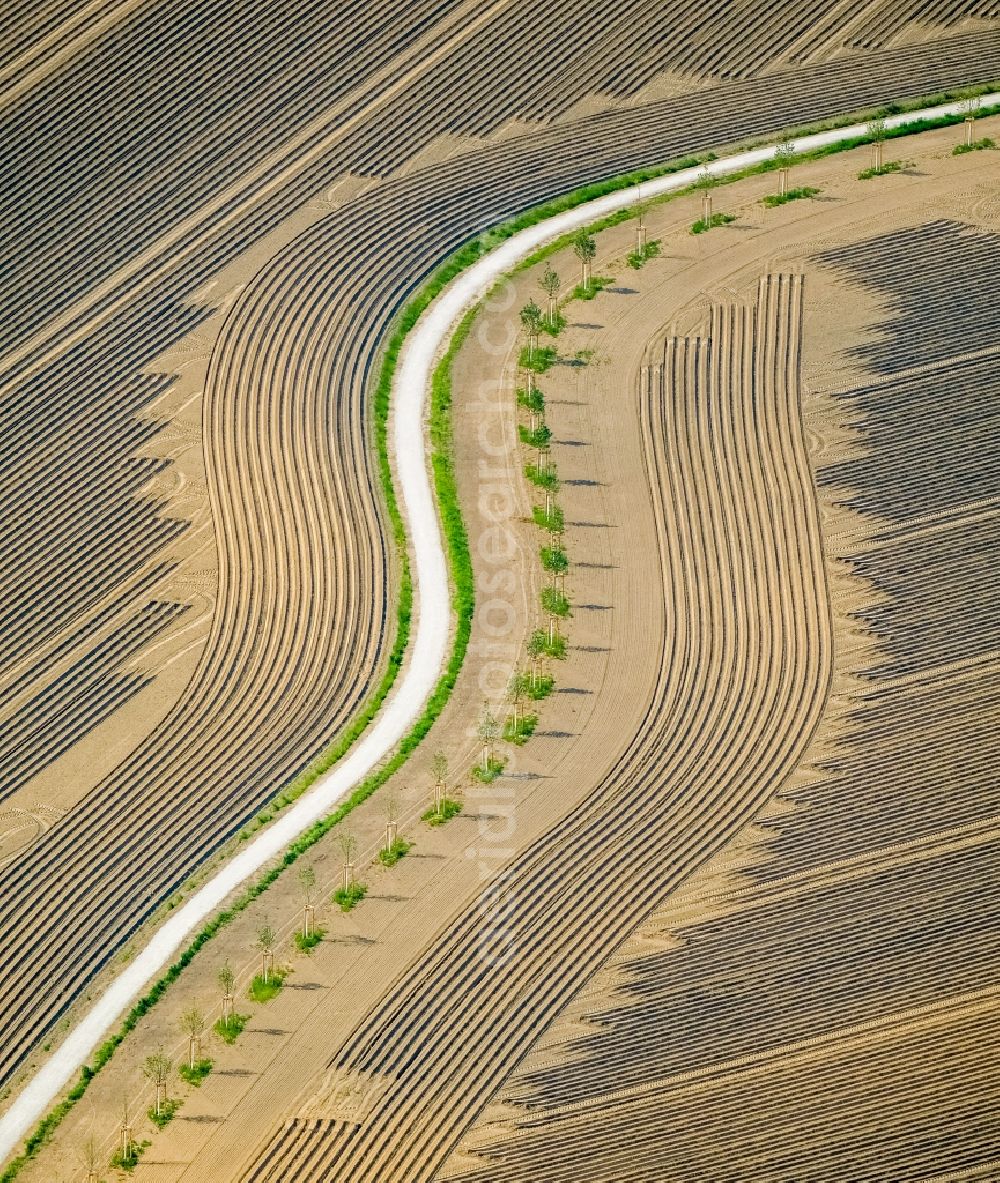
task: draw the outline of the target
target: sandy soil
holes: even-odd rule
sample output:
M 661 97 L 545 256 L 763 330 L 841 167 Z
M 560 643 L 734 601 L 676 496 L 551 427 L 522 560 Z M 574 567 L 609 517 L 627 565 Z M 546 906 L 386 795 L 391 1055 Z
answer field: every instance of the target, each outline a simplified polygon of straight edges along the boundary
M 693 239 L 685 229 L 699 212 L 697 198 L 685 198 L 650 213 L 650 236 L 662 238 L 665 256 L 635 274 L 623 268 L 620 256 L 632 245 L 630 225 L 601 234 L 597 267 L 619 277 L 618 290 L 572 307 L 571 324 L 558 343 L 564 356 L 593 351 L 586 366 L 561 366 L 544 378 L 567 519 L 567 547 L 575 563 L 566 587 L 574 606 L 569 659 L 556 669 L 559 691 L 543 704 L 538 734 L 523 750 L 511 749 L 507 774 L 491 788 L 474 787 L 467 774 L 476 752 L 475 719 L 483 699 L 497 696 L 538 615 L 537 532 L 525 522 L 531 501 L 518 467 L 512 400 L 515 346 L 506 309 L 487 310 L 456 364 L 456 448 L 480 591 L 473 643 L 460 685 L 424 752 L 388 786 L 403 806 L 402 830 L 416 845 L 395 869 L 366 869 L 369 897 L 350 916 L 321 905 L 326 937 L 314 954 L 304 958 L 289 946 L 301 906 L 294 878 L 287 876 L 206 951 L 121 1051 L 25 1178 L 76 1179 L 78 1150 L 88 1136 L 112 1144 L 122 1091 L 132 1093 L 136 1112 L 149 1104 L 139 1071 L 142 1057 L 161 1043 L 181 1056 L 178 1016 L 194 999 L 215 1017 L 217 968 L 228 959 L 240 974 L 240 994 L 257 965 L 253 936 L 266 915 L 282 932 L 281 955 L 294 969 L 282 996 L 267 1006 L 240 1005 L 253 1018 L 234 1048 L 211 1042 L 216 1070 L 199 1092 L 184 1090 L 184 1106 L 172 1126 L 153 1137 L 136 1177 L 164 1180 L 212 1176 L 235 1179 L 278 1123 L 296 1114 L 334 1116 L 344 1098 L 332 1097 L 325 1069 L 331 1054 L 395 978 L 486 880 L 587 793 L 637 723 L 657 672 L 652 639 L 662 625 L 643 589 L 656 578 L 654 522 L 642 500 L 638 430 L 629 392 L 650 340 L 665 330 L 690 331 L 703 322 L 710 298 L 747 292 L 763 269 L 795 270 L 821 245 L 854 240 L 884 228 L 918 224 L 944 211 L 996 227 L 996 210 L 986 200 L 998 168 L 993 153 L 951 158 L 952 130 L 907 142 L 898 152 L 920 165 L 909 173 L 862 185 L 853 178 L 867 160 L 867 150 L 796 168 L 792 183 L 820 185 L 821 199 L 764 212 L 757 199 L 773 188 L 773 178 L 754 179 L 715 192 L 716 206 L 741 215 L 735 226 Z M 849 451 L 853 437 L 824 394 L 859 377 L 844 364 L 844 342 L 859 339 L 875 310 L 857 299 L 846 305 L 829 275 L 809 273 L 804 331 L 807 426 L 816 458 Z M 448 826 L 433 831 L 417 820 L 429 799 L 428 757 L 436 745 L 445 750 L 466 810 Z M 866 591 L 838 565 L 835 551 L 829 559 L 841 639 L 836 677 L 846 689 L 857 660 L 844 620 Z M 384 822 L 385 790 L 350 819 L 367 865 L 375 854 Z M 340 878 L 340 854 L 333 835 L 319 846 L 313 859 L 325 901 Z M 702 876 L 736 883 L 750 831 Z M 530 272 L 519 278 L 512 309 L 537 290 Z M 858 525 L 828 512 L 827 530 L 841 538 Z M 568 280 L 576 263 L 560 257 L 553 263 Z M 836 709 L 824 726 L 837 729 Z

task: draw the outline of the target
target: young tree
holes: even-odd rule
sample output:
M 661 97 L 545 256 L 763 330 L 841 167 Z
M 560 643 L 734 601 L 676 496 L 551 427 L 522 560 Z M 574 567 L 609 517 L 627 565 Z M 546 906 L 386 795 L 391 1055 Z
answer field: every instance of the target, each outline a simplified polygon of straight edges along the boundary
M 554 497 L 560 488 L 560 483 L 557 477 L 554 477 L 550 480 L 548 480 L 545 486 L 545 516 L 547 521 L 552 518 L 552 512 L 554 505 Z M 538 468 L 540 472 L 544 470 L 542 462 L 541 450 L 540 449 Z
M 120 1127 L 120 1144 L 122 1163 L 126 1162 L 132 1158 L 134 1145 L 132 1137 L 129 1100 L 123 1093 L 120 1111 L 121 1116 Z
M 400 814 L 399 800 L 395 792 L 391 791 L 385 796 L 382 805 L 383 813 L 385 820 L 384 850 L 391 851 L 396 841 Z
M 316 871 L 311 865 L 300 867 L 298 874 L 299 883 L 303 901 L 303 922 L 302 935 L 306 940 L 310 937 L 314 924 L 314 893 L 316 885 Z
M 702 218 L 706 225 L 710 225 L 712 217 L 712 196 L 711 189 L 715 187 L 716 181 L 706 166 L 702 168 L 697 185 L 702 191 Z
M 560 277 L 548 264 L 545 271 L 539 281 L 539 285 L 545 293 L 547 298 L 547 319 L 550 327 L 555 327 L 557 320 L 557 298 L 561 285 Z
M 974 130 L 975 120 L 981 106 L 981 100 L 977 97 L 963 101 L 961 105 L 961 109 L 964 115 L 966 132 L 965 139 L 965 145 L 971 146 L 974 139 Z
M 222 1019 L 224 1025 L 229 1026 L 234 1010 L 234 998 L 235 974 L 227 961 L 217 975 L 218 982 L 223 992 Z
M 98 1183 L 98 1166 L 99 1156 L 96 1141 L 92 1135 L 84 1145 L 81 1154 L 83 1165 L 86 1171 L 86 1183 Z
M 448 761 L 443 751 L 438 750 L 432 755 L 431 772 L 434 779 L 434 808 L 437 815 L 441 815 L 441 806 L 445 793 L 445 788 L 448 772 Z
M 154 1084 L 155 1092 L 154 1112 L 158 1117 L 161 1113 L 162 1105 L 166 1100 L 166 1092 L 168 1079 L 172 1068 L 172 1061 L 166 1056 L 161 1046 L 157 1052 L 145 1058 L 143 1066 L 143 1074 Z
M 267 919 L 257 934 L 256 948 L 261 952 L 262 960 L 262 971 L 261 976 L 264 984 L 268 984 L 273 964 L 273 954 L 277 939 L 277 934 Z
M 527 646 L 527 651 L 531 664 L 531 685 L 533 690 L 538 687 L 541 674 L 541 664 L 545 649 L 544 634 L 540 631 L 534 631 L 529 638 Z
M 794 141 L 785 137 L 776 148 L 774 158 L 778 165 L 779 181 L 779 194 L 783 196 L 787 193 L 789 169 L 795 158 L 795 150 Z
M 541 311 L 532 300 L 520 310 L 521 323 L 528 335 L 528 359 L 530 364 L 533 360 L 539 331 L 541 327 L 542 317 Z
M 636 245 L 635 250 L 637 255 L 644 255 L 647 244 L 647 230 L 645 222 L 645 216 L 649 208 L 647 203 L 643 202 L 640 196 L 635 203 L 636 221 Z
M 338 839 L 344 859 L 344 890 L 349 892 L 354 882 L 354 865 L 353 861 L 357 848 L 357 838 L 349 832 L 339 834 Z
M 572 243 L 574 253 L 581 263 L 581 285 L 584 291 L 589 291 L 591 278 L 591 267 L 596 254 L 596 240 L 582 228 L 573 238 Z
M 203 1014 L 195 1005 L 182 1014 L 180 1024 L 182 1031 L 188 1036 L 189 1046 L 189 1067 L 193 1070 L 201 1052 L 201 1040 L 205 1030 L 206 1022 Z
M 873 142 L 873 168 L 877 171 L 882 169 L 884 156 L 884 143 L 887 133 L 887 127 L 885 119 L 881 117 L 875 117 L 868 124 L 868 133 Z
M 513 728 L 516 733 L 520 719 L 520 707 L 524 697 L 525 691 L 524 675 L 516 667 L 509 680 L 507 690 L 507 696 L 512 708 L 512 718 Z
M 500 724 L 490 710 L 488 704 L 484 703 L 483 709 L 477 731 L 483 748 L 482 769 L 484 773 L 489 771 L 494 758 L 495 745 L 501 733 Z

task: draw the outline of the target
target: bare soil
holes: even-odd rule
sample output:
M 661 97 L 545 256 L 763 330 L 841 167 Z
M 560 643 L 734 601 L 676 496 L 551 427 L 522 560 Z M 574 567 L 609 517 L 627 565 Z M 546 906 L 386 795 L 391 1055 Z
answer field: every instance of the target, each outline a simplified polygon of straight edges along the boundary
M 765 211 L 759 198 L 776 188 L 773 174 L 714 190 L 715 207 L 738 214 L 735 224 L 694 238 L 687 230 L 701 211 L 696 195 L 655 207 L 648 216 L 650 237 L 661 239 L 664 254 L 636 273 L 622 263 L 634 232 L 630 223 L 600 234 L 595 273 L 615 275 L 616 285 L 590 302 L 567 305 L 568 326 L 557 342 L 563 362 L 543 376 L 572 566 L 566 588 L 573 607 L 568 658 L 553 668 L 558 690 L 540 706 L 537 735 L 522 749 L 506 747 L 506 775 L 486 788 L 468 777 L 479 750 L 474 728 L 484 700 L 499 703 L 512 666 L 523 661 L 527 631 L 539 624 L 539 531 L 528 523 L 533 497 L 518 469 L 528 456 L 517 444 L 514 404 L 517 307 L 537 293 L 538 267 L 518 276 L 510 303 L 484 311 L 455 366 L 455 447 L 477 579 L 478 603 L 470 654 L 452 699 L 421 753 L 348 822 L 362 851 L 355 861 L 370 894 L 347 916 L 327 902 L 342 873 L 336 834 L 324 840 L 308 860 L 317 870 L 323 943 L 308 957 L 290 945 L 302 908 L 294 873 L 286 875 L 209 946 L 122 1048 L 24 1176 L 29 1181 L 82 1179 L 78 1151 L 90 1135 L 111 1153 L 123 1091 L 141 1114 L 152 1099 L 140 1073 L 142 1058 L 161 1044 L 180 1059 L 179 1016 L 193 1001 L 217 1018 L 216 972 L 228 960 L 238 973 L 237 1009 L 252 1016 L 235 1047 L 208 1040 L 215 1070 L 198 1091 L 174 1083 L 184 1105 L 170 1127 L 155 1134 L 142 1119 L 136 1133 L 151 1140 L 135 1177 L 158 1181 L 209 1178 L 236 1181 L 277 1127 L 295 1115 L 337 1117 L 347 1103 L 326 1075 L 331 1055 L 404 969 L 487 882 L 502 883 L 503 866 L 587 795 L 637 728 L 657 675 L 658 600 L 645 592 L 660 577 L 655 523 L 646 501 L 634 383 L 653 339 L 699 328 L 713 299 L 745 298 L 762 272 L 782 270 L 806 273 L 803 363 L 806 425 L 814 464 L 851 453 L 856 439 L 827 394 L 865 376 L 846 354 L 883 310 L 808 261 L 817 250 L 945 215 L 997 229 L 998 153 L 950 156 L 959 128 L 888 144 L 887 155 L 916 162 L 902 174 L 859 183 L 869 148 L 794 168 L 791 183 L 820 187 L 820 197 Z M 155 661 L 167 671 L 116 723 L 124 747 L 174 693 L 198 656 L 214 579 L 208 531 L 191 528 L 175 588 L 187 587 L 195 609 L 172 631 Z M 828 500 L 821 502 L 838 643 L 832 708 L 798 777 L 806 777 L 837 731 L 867 645 L 846 618 L 871 593 L 841 563 L 862 525 Z M 196 358 L 187 394 L 172 394 L 173 441 L 178 505 L 193 505 L 198 493 Z M 258 964 L 254 935 L 266 917 L 281 931 L 280 960 L 292 969 L 280 998 L 260 1007 L 245 1000 L 246 987 Z M 418 819 L 430 802 L 429 753 L 444 749 L 464 813 L 446 826 L 432 830 Z M 717 883 L 738 887 L 757 832 L 748 828 L 691 889 L 696 897 Z M 401 803 L 400 831 L 415 844 L 391 871 L 374 865 L 390 793 Z M 63 809 L 54 780 L 34 787 L 30 800 Z M 577 264 L 567 253 L 551 260 L 568 286 Z M 1000 120 L 981 120 L 979 134 L 1000 138 Z M 94 751 L 106 756 L 116 741 L 93 733 Z

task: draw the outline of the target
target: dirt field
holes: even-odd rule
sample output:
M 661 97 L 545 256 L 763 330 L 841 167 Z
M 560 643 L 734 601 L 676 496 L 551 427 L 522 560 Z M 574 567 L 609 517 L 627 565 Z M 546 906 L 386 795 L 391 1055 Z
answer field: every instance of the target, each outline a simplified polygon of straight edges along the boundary
M 827 865 L 849 839 L 850 827 L 834 825 L 816 869 L 780 897 L 767 883 L 785 878 L 775 831 L 795 840 L 789 821 L 833 754 L 857 731 L 859 708 L 872 689 L 861 673 L 877 660 L 878 637 L 859 628 L 855 613 L 892 599 L 856 562 L 859 551 L 888 524 L 844 506 L 844 481 L 825 475 L 869 452 L 865 411 L 838 395 L 871 379 L 856 349 L 879 344 L 897 313 L 890 298 L 844 278 L 843 262 L 818 263 L 849 245 L 951 217 L 996 232 L 996 155 L 949 155 L 958 131 L 892 144 L 889 153 L 917 163 L 905 173 L 860 183 L 868 149 L 795 169 L 792 183 L 822 190 L 816 198 L 764 212 L 758 197 L 774 189 L 774 176 L 715 190 L 716 207 L 739 214 L 737 223 L 696 238 L 686 232 L 701 204 L 693 197 L 654 209 L 649 236 L 661 239 L 664 255 L 637 273 L 621 260 L 631 245 L 631 226 L 599 237 L 598 273 L 613 273 L 618 283 L 589 304 L 571 303 L 560 354 L 588 364 L 559 365 L 539 380 L 546 393 L 571 562 L 570 655 L 555 670 L 557 690 L 541 707 L 538 734 L 512 758 L 502 779 L 484 788 L 466 780 L 476 753 L 475 720 L 482 699 L 497 694 L 538 615 L 537 535 L 515 441 L 511 311 L 495 307 L 486 312 L 456 364 L 456 446 L 480 596 L 470 661 L 428 748 L 441 745 L 461 783 L 465 812 L 438 831 L 419 822 L 430 800 L 428 755 L 391 785 L 414 849 L 393 869 L 364 872 L 370 895 L 348 916 L 323 903 L 318 921 L 327 930 L 311 957 L 289 943 L 301 906 L 294 878 L 279 884 L 204 953 L 90 1091 L 25 1178 L 71 1180 L 80 1177 L 78 1150 L 91 1134 L 110 1153 L 123 1090 L 137 1115 L 151 1101 L 141 1085 L 141 1058 L 161 1043 L 179 1058 L 178 1015 L 194 1000 L 217 1016 L 217 968 L 227 959 L 239 972 L 237 1009 L 252 1015 L 233 1048 L 209 1042 L 216 1069 L 198 1091 L 178 1085 L 183 1107 L 163 1133 L 136 1117 L 136 1136 L 151 1137 L 136 1177 L 161 1179 L 536 1177 L 521 1119 L 526 1096 L 579 1178 L 614 1170 L 616 1130 L 654 1120 L 677 1079 L 652 1080 L 646 1055 L 596 1045 L 597 1057 L 615 1056 L 615 1076 L 599 1073 L 595 1089 L 586 1071 L 589 1053 L 566 1060 L 565 1043 L 593 1030 L 581 1017 L 614 1009 L 627 1031 L 621 983 L 637 979 L 651 954 L 689 942 L 688 932 L 787 899 L 789 932 L 809 931 L 810 908 L 830 909 L 831 883 L 860 883 L 861 896 L 844 898 L 844 924 L 857 923 L 872 896 L 866 879 L 890 866 L 905 874 L 914 861 L 989 839 L 913 840 L 913 855 L 872 853 L 833 877 Z M 776 510 L 762 487 L 756 511 L 719 529 L 703 464 L 722 455 L 707 435 L 702 461 L 678 451 L 665 469 L 640 411 L 639 371 L 664 355 L 664 334 L 722 333 L 726 316 L 710 308 L 762 301 L 761 324 L 792 349 L 801 332 L 801 391 L 783 378 L 766 379 L 776 401 L 760 437 L 789 474 L 807 458 L 817 518 L 795 517 L 805 503 L 788 483 L 778 503 L 788 504 L 782 560 L 764 534 L 746 534 L 738 520 L 762 522 Z M 776 680 L 760 690 L 774 702 L 814 686 L 812 721 L 790 727 L 798 745 L 763 760 L 769 742 L 758 727 L 740 740 L 754 754 L 743 782 L 729 773 L 711 789 L 712 763 L 696 749 L 691 804 L 715 803 L 690 814 L 686 773 L 669 762 L 680 709 L 713 707 L 707 730 L 761 713 L 752 700 L 674 680 L 727 669 L 741 629 L 679 630 L 732 604 L 708 565 L 728 562 L 735 576 L 753 553 L 777 581 L 762 599 L 776 608 L 789 586 L 781 572 L 805 570 L 799 538 L 823 543 L 813 585 L 817 609 L 810 616 L 800 593 L 788 601 L 790 632 L 776 625 L 765 644 L 813 655 L 798 690 Z M 850 1088 L 852 1055 L 872 1054 L 851 1024 L 836 1018 L 796 1035 L 796 1015 L 774 1030 L 787 1041 L 821 1030 L 846 1082 L 843 1103 L 829 1118 L 849 1132 L 860 1095 Z M 280 959 L 294 969 L 281 996 L 264 1006 L 239 1001 L 258 962 L 253 936 L 266 916 L 281 930 Z M 889 997 L 867 1011 L 889 1082 L 910 1057 L 924 1017 L 897 1018 Z M 519 942 L 515 973 L 494 965 L 483 984 L 461 972 L 500 917 Z M 926 973 L 923 992 L 900 1007 L 934 1003 L 949 1056 L 973 1030 Z M 896 1111 L 904 1132 L 908 1121 L 937 1121 L 951 1099 L 946 1080 Z M 379 845 L 385 793 L 351 818 L 366 867 Z M 581 1175 L 576 1134 L 599 1105 L 607 1153 Z M 341 858 L 334 836 L 318 847 L 315 862 L 324 901 L 339 881 Z M 970 656 L 955 708 L 977 691 L 983 655 Z M 670 1137 L 649 1144 L 684 1156 L 691 1130 L 679 1117 Z M 801 400 L 804 436 L 796 447 L 780 399 Z M 693 850 L 651 837 L 674 812 L 678 836 L 699 839 Z M 804 276 L 801 293 L 795 286 L 756 293 L 761 274 Z M 602 1091 L 642 1085 L 650 1101 L 609 1104 Z M 794 1074 L 809 1066 L 787 1051 L 788 1122 L 796 1118 Z M 418 1034 L 419 1075 L 391 1068 Z M 470 1131 L 470 1123 L 534 1044 L 507 1090 Z M 647 474 L 688 491 L 656 503 Z M 720 1121 L 740 1102 L 738 1092 L 717 1085 Z M 520 278 L 512 307 L 537 294 L 536 274 Z M 679 414 L 701 396 L 683 392 L 665 428 L 680 432 Z M 672 536 L 680 548 L 663 570 L 658 539 Z M 437 1140 L 431 1145 L 419 1114 L 434 1106 Z M 705 504 L 700 536 L 681 508 Z M 709 958 L 704 969 L 672 969 L 682 980 L 698 972 L 719 975 Z M 555 258 L 568 284 L 575 260 Z M 366 1130 L 392 1138 L 365 1148 Z M 685 559 L 685 538 L 706 544 Z M 437 1015 L 432 1036 L 416 1020 Z M 761 662 L 761 647 L 734 661 Z M 969 963 L 969 990 L 982 950 Z M 941 911 L 940 940 L 952 931 Z
M 375 6 L 344 0 L 333 22 L 324 6 L 242 0 L 238 13 L 214 0 L 16 3 L 0 14 L 0 117 L 12 154 L 0 234 L 8 269 L 0 280 L 0 381 L 9 449 L 3 481 L 6 613 L 0 668 L 0 861 L 0 934 L 12 967 L 0 995 L 0 1024 L 7 1029 L 0 1083 L 7 1085 L 145 923 L 340 732 L 377 682 L 386 662 L 396 579 L 372 463 L 368 386 L 392 317 L 418 277 L 459 243 L 512 212 L 588 180 L 869 104 L 990 78 L 999 37 L 981 0 L 914 10 L 908 4 L 818 5 L 720 12 L 710 51 L 682 4 L 607 6 L 576 0 L 546 14 L 525 0 Z

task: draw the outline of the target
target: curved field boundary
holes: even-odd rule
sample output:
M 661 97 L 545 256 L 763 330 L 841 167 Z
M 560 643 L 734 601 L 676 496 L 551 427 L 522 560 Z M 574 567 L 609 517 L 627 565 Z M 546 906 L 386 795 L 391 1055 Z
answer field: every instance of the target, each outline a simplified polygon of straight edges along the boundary
M 507 238 L 491 253 L 479 259 L 480 243 L 471 244 L 438 273 L 404 315 L 400 333 L 409 332 L 400 350 L 392 385 L 394 418 L 390 426 L 399 487 L 415 566 L 418 614 L 412 653 L 402 680 L 367 733 L 333 769 L 192 896 L 153 936 L 147 946 L 114 980 L 53 1055 L 34 1076 L 0 1120 L 0 1155 L 7 1157 L 111 1029 L 117 1018 L 233 891 L 320 824 L 401 742 L 408 751 L 429 725 L 428 702 L 436 714 L 444 702 L 438 682 L 446 657 L 451 611 L 448 570 L 428 472 L 423 432 L 426 403 L 438 353 L 465 312 L 477 303 L 500 277 L 546 245 L 579 228 L 623 213 L 635 200 L 630 178 L 604 183 L 612 191 L 587 202 L 585 189 L 576 205 L 572 194 L 557 203 L 571 206 L 549 217 L 551 206 L 531 211 L 496 234 Z M 643 198 L 664 197 L 684 191 L 698 181 L 703 170 L 713 177 L 732 178 L 754 168 L 767 167 L 779 145 L 772 143 L 644 181 Z M 866 124 L 853 124 L 800 137 L 795 147 L 802 154 L 853 146 L 866 140 Z M 887 118 L 887 127 L 898 130 L 962 117 L 961 103 L 955 102 Z M 185 954 L 187 960 L 225 921 L 217 916 Z M 64 1105 L 77 1101 L 94 1071 L 86 1072 Z M 1000 92 L 982 96 L 983 110 L 1000 105 Z M 32 1139 L 29 1154 L 49 1132 L 43 1126 Z M 98 1067 L 109 1058 L 120 1037 L 99 1060 Z M 16 1162 L 3 1176 L 7 1181 L 17 1174 Z M 158 982 L 153 992 L 158 997 L 166 983 Z M 285 855 L 292 862 L 299 852 L 294 848 Z
M 248 1183 L 288 1177 L 299 1180 L 382 1179 L 388 1171 L 410 1180 L 429 1180 L 442 1168 L 459 1135 L 553 1018 L 636 924 L 754 813 L 797 763 L 826 703 L 831 647 L 819 525 L 798 409 L 802 289 L 799 277 L 775 276 L 761 280 L 756 307 L 717 306 L 709 339 L 669 339 L 662 363 L 644 372 L 639 409 L 649 490 L 660 546 L 662 611 L 659 678 L 646 714 L 611 770 L 588 797 L 506 869 L 503 897 L 494 909 L 470 906 L 405 974 L 329 1063 L 347 1078 L 386 1086 L 360 1126 L 348 1121 L 290 1122 L 242 1179 Z M 495 932 L 517 958 L 482 956 Z

